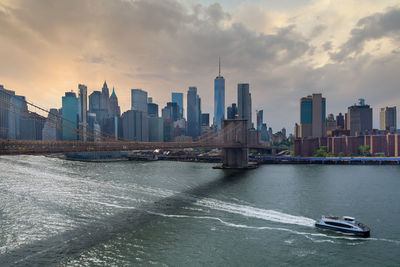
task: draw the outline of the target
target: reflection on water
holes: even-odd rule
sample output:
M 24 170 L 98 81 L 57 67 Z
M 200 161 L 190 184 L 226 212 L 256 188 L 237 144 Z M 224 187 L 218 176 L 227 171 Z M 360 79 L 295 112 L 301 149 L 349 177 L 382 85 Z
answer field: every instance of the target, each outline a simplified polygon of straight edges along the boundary
M 169 162 L 146 162 L 90 163 L 72 162 L 42 157 L 20 156 L 0 158 L 0 166 L 3 171 L 0 175 L 0 228 L 0 265 L 46 265 L 55 264 L 68 265 L 95 264 L 120 265 L 153 264 L 182 265 L 195 262 L 207 265 L 247 264 L 252 265 L 295 263 L 301 258 L 305 264 L 316 263 L 324 264 L 333 259 L 340 263 L 385 263 L 389 265 L 399 263 L 395 255 L 400 245 L 400 234 L 397 229 L 376 218 L 397 219 L 400 213 L 399 198 L 396 189 L 400 184 L 395 175 L 399 170 L 390 166 L 293 166 L 263 166 L 258 169 L 249 171 L 232 171 L 212 170 L 212 164 Z M 372 238 L 365 239 L 314 229 L 314 220 L 327 212 L 339 215 L 355 215 L 372 228 Z M 359 248 L 355 255 L 342 245 Z M 370 259 L 371 251 L 380 252 L 374 259 Z

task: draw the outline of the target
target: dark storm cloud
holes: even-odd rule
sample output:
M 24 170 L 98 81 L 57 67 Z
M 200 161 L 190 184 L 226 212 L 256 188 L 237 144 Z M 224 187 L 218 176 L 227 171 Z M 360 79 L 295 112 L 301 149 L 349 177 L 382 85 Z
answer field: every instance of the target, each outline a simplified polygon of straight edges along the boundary
M 399 40 L 400 34 L 400 8 L 391 8 L 385 13 L 376 13 L 370 16 L 368 16 L 359 20 L 355 28 L 351 32 L 351 37 L 346 43 L 342 45 L 339 52 L 331 54 L 331 58 L 336 61 L 342 61 L 346 58 L 353 53 L 358 54 L 363 51 L 364 45 L 366 41 L 379 39 L 385 37 L 393 38 Z
M 36 34 L 36 38 L 40 38 L 54 45 L 61 45 L 74 49 L 100 50 L 105 54 L 118 54 L 129 61 L 138 62 L 152 68 L 168 64 L 167 70 L 172 67 L 180 69 L 199 69 L 209 65 L 209 61 L 220 55 L 232 58 L 231 66 L 241 67 L 254 66 L 261 66 L 266 63 L 274 64 L 279 63 L 288 63 L 306 53 L 309 48 L 307 41 L 300 34 L 296 33 L 294 25 L 281 29 L 274 35 L 257 34 L 249 30 L 241 24 L 234 24 L 228 28 L 221 27 L 220 22 L 230 17 L 218 3 L 205 7 L 199 5 L 190 10 L 173 0 L 160 1 L 150 0 L 129 1 L 83 0 L 55 1 L 51 0 L 24 0 L 17 1 L 15 6 L 9 9 L 12 15 L 17 21 Z M 95 63 L 101 63 L 98 59 Z

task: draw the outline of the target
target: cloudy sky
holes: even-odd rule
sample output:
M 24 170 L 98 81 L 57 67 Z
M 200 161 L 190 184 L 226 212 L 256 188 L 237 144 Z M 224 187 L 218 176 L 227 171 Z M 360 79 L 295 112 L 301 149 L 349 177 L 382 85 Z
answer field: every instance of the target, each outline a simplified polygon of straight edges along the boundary
M 61 107 L 61 97 L 65 91 L 77 90 L 78 83 L 87 84 L 89 92 L 99 90 L 106 79 L 110 87 L 115 86 L 123 112 L 130 107 L 130 88 L 140 88 L 146 90 L 156 103 L 163 107 L 173 91 L 186 93 L 188 86 L 197 86 L 202 102 L 203 112 L 213 112 L 213 80 L 218 73 L 218 55 L 222 60 L 222 73 L 226 80 L 226 104 L 236 102 L 237 83 L 249 83 L 253 100 L 253 113 L 257 109 L 264 109 L 264 121 L 275 130 L 285 127 L 292 133 L 293 126 L 299 119 L 299 98 L 320 91 L 327 99 L 327 113 L 343 112 L 361 97 L 374 107 L 374 126 L 378 127 L 378 108 L 400 104 L 400 0 L 263 0 L 224 0 L 220 1 L 170 0 L 0 0 L 0 84 L 25 96 L 31 101 L 47 108 Z

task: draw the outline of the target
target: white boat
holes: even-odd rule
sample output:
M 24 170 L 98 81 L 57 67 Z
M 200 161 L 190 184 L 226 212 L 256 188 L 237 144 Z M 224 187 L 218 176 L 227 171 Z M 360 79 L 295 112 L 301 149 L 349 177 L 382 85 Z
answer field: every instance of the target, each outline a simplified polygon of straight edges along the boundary
M 361 223 L 357 221 L 353 217 L 345 216 L 342 218 L 335 216 L 323 216 L 320 220 L 315 223 L 315 226 L 319 228 L 326 229 L 348 233 L 364 237 L 369 237 L 370 235 L 370 230 L 368 227 Z

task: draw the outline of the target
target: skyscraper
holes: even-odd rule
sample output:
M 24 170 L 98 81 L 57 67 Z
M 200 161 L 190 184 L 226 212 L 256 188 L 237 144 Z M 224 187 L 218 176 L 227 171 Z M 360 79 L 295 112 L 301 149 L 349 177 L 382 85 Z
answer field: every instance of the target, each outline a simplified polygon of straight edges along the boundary
M 322 97 L 322 94 L 315 94 L 300 99 L 300 137 L 326 137 L 326 99 Z
M 225 116 L 225 80 L 221 75 L 221 68 L 220 59 L 219 62 L 219 73 L 217 77 L 215 78 L 214 83 L 214 124 L 217 125 L 217 129 L 220 130 L 222 127 L 222 121 L 224 120 Z
M 96 118 L 95 120 L 99 126 L 100 128 L 100 123 L 102 123 L 105 117 L 105 112 L 101 107 L 102 96 L 102 92 L 98 91 L 93 91 L 89 96 L 89 113 L 95 114 Z M 92 126 L 94 126 L 94 124 L 92 123 L 93 124 Z M 90 125 L 89 127 L 92 128 Z
M 168 102 L 166 106 L 172 110 L 172 117 L 173 121 L 177 121 L 179 118 L 179 107 L 178 103 L 172 102 Z
M 197 100 L 197 111 L 196 115 L 197 113 L 198 127 L 198 135 L 200 136 L 202 132 L 201 131 L 201 116 L 202 112 L 201 107 L 201 99 L 198 95 Z
M 100 126 L 97 121 L 95 113 L 90 113 L 89 111 L 88 116 L 88 131 L 90 134 L 88 137 L 88 141 L 100 141 L 100 137 L 98 135 L 100 131 Z
M 149 142 L 163 142 L 164 138 L 163 125 L 163 119 L 157 116 L 152 116 L 148 118 L 148 125 L 149 129 L 148 131 L 149 137 Z
M 59 127 L 56 122 L 59 120 L 58 114 L 58 110 L 53 108 L 49 111 L 48 117 L 43 127 L 42 132 L 42 140 L 46 140 L 53 141 L 58 140 L 57 135 L 57 128 Z
M 136 110 L 128 110 L 122 114 L 122 133 L 123 139 L 127 140 L 138 141 L 143 141 L 148 142 L 149 138 L 148 132 L 149 128 L 148 123 L 148 117 L 147 112 L 144 112 Z M 147 96 L 146 98 L 146 106 L 147 104 Z
M 171 107 L 166 106 L 166 107 L 163 108 L 161 113 L 162 113 L 163 122 L 164 121 L 169 120 L 173 121 L 173 112 Z
M 326 131 L 332 131 L 336 129 L 337 127 L 337 123 L 333 114 L 329 114 L 327 118 L 326 119 Z
M 251 95 L 249 91 L 249 84 L 238 84 L 238 119 L 248 120 L 247 121 L 247 127 L 248 129 L 252 128 L 252 111 L 251 113 L 252 108 L 251 99 Z
M 201 106 L 200 108 L 201 102 L 199 97 L 197 94 L 197 88 L 195 87 L 189 87 L 189 89 L 187 95 L 187 131 L 188 135 L 193 137 L 194 138 L 200 135 L 201 133 L 200 123 L 201 110 Z
M 183 93 L 179 93 L 173 92 L 172 95 L 172 101 L 173 103 L 177 103 L 179 106 L 180 114 L 180 118 L 183 118 L 184 111 L 183 108 Z
M 109 94 L 109 90 L 106 82 L 104 82 L 103 86 L 101 91 L 93 91 L 89 96 L 89 112 L 91 113 L 95 113 L 96 115 L 96 120 L 100 127 L 102 131 L 105 129 L 105 124 L 107 124 L 106 120 L 108 119 L 111 112 L 111 108 L 110 103 L 111 100 Z M 114 98 L 113 101 L 115 100 Z
M 84 140 L 82 141 L 87 141 L 87 134 L 86 136 L 87 128 L 87 88 L 84 84 L 80 84 L 78 85 L 79 93 L 79 128 L 82 132 L 83 136 L 80 139 Z
M 12 119 L 8 118 L 11 117 L 12 112 L 9 111 L 11 107 L 10 103 L 0 102 L 0 139 L 8 139 L 10 138 L 9 129 L 12 128 Z M 4 101 L 11 102 L 12 97 L 15 95 L 15 92 L 4 88 L 3 85 L 0 85 L 0 99 Z
M 337 115 L 336 118 L 337 127 L 341 129 L 345 129 L 345 119 L 343 115 L 341 114 L 343 113 L 339 113 L 338 117 Z
M 93 91 L 89 96 L 89 112 L 98 114 L 97 113 L 100 109 L 101 95 L 102 95 L 100 91 Z
M 363 99 L 359 99 L 359 103 L 352 106 L 348 107 L 347 118 L 347 130 L 350 130 L 350 135 L 354 136 L 355 135 L 360 135 L 364 133 L 366 131 L 372 130 L 373 128 L 373 111 L 371 107 L 370 109 L 370 106 L 365 104 L 365 100 Z
M 233 104 L 227 108 L 227 119 L 236 119 L 238 115 L 237 105 L 235 103 L 231 103 Z
M 209 116 L 210 118 L 209 113 L 202 113 L 201 116 L 201 126 L 204 126 L 209 127 L 209 120 L 210 122 L 209 118 Z
M 262 126 L 263 122 L 263 110 L 259 110 L 256 112 L 257 116 L 257 130 L 261 131 Z
M 131 110 L 135 110 L 148 113 L 147 104 L 148 99 L 147 92 L 140 89 L 131 89 Z
M 24 96 L 15 95 L 15 92 L 4 88 L 3 85 L 0 85 L 0 99 L 2 100 L 0 103 L 0 139 L 23 139 L 22 130 L 22 124 L 26 123 L 28 119 L 26 119 L 27 116 L 30 117 L 30 114 L 27 107 Z
M 21 139 L 22 135 L 21 128 L 22 130 L 23 123 L 27 120 L 22 116 L 25 116 L 29 114 L 28 108 L 26 103 L 25 96 L 15 95 L 14 94 L 11 98 L 11 103 L 14 105 L 9 107 L 11 111 L 9 114 L 9 139 Z
M 296 138 L 300 138 L 300 126 L 296 123 L 295 122 L 294 131 L 294 137 Z
M 67 125 L 70 127 L 63 127 L 63 132 L 62 134 L 63 140 L 74 141 L 72 140 L 77 140 L 77 132 L 73 130 L 78 128 L 79 111 L 78 106 L 79 106 L 78 102 L 78 98 L 77 98 L 75 93 L 73 92 L 67 92 L 66 91 L 65 96 L 62 97 L 62 123 L 63 125 Z
M 153 103 L 149 103 L 147 104 L 148 108 L 148 115 L 151 117 L 158 117 L 158 104 Z
M 105 118 L 109 111 L 109 90 L 106 81 L 105 81 L 102 88 L 102 95 L 100 103 L 100 107 L 105 113 Z
M 397 113 L 396 106 L 392 107 L 389 107 L 381 108 L 380 113 L 380 130 L 386 130 L 395 131 L 397 128 Z
M 42 140 L 43 136 L 42 137 L 42 133 L 46 119 L 41 116 L 38 114 L 33 112 L 29 112 L 29 114 L 22 124 L 21 131 L 21 138 L 25 140 Z
M 120 115 L 120 108 L 118 104 L 118 99 L 115 92 L 115 91 L 114 87 L 111 95 L 109 99 L 109 113 L 111 116 L 115 116 L 119 117 Z

